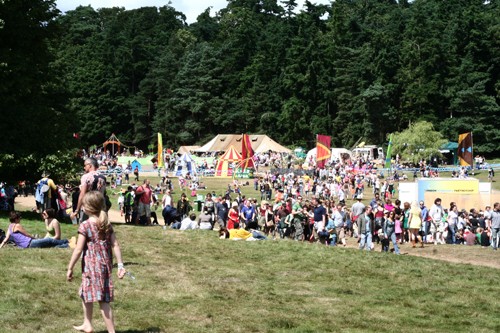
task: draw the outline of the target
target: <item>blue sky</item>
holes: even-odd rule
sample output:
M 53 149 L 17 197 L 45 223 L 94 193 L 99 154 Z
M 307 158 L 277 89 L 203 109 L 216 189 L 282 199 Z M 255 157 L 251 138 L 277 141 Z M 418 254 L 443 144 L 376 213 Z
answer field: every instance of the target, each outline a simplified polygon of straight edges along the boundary
M 124 7 L 127 9 L 132 9 L 141 7 L 152 6 L 160 7 L 168 4 L 169 0 L 88 0 L 56 0 L 58 9 L 64 12 L 75 8 L 80 5 L 90 5 L 95 9 L 106 7 Z M 225 0 L 171 0 L 171 6 L 177 10 L 184 13 L 187 17 L 187 22 L 190 23 L 196 21 L 196 17 L 208 7 L 212 7 L 211 13 L 214 13 L 222 8 L 226 7 L 227 1 Z M 312 3 L 321 4 L 319 3 L 327 4 L 331 2 L 331 0 L 311 0 Z M 299 4 L 298 8 L 302 9 L 303 0 L 298 0 L 297 3 Z

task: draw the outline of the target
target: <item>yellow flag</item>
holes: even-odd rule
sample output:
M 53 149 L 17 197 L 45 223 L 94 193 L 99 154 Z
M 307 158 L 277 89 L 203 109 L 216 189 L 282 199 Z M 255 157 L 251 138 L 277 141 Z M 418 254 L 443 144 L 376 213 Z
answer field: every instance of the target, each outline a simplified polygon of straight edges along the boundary
M 164 166 L 163 152 L 162 137 L 162 136 L 159 132 L 158 135 L 158 158 L 157 156 L 158 162 L 158 166 L 159 168 Z

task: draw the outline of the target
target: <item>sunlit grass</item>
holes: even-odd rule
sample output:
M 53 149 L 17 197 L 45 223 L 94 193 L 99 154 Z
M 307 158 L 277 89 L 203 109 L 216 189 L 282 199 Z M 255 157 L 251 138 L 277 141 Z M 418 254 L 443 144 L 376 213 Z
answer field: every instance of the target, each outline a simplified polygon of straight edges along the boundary
M 115 229 L 120 242 L 126 267 L 135 275 L 136 279 L 115 280 L 117 302 L 113 304 L 118 332 L 408 332 L 496 332 L 500 331 L 498 269 L 450 263 L 428 259 L 375 252 L 369 253 L 347 248 L 329 248 L 321 245 L 288 241 L 243 242 L 218 239 L 215 232 L 203 231 L 182 232 L 153 227 L 116 225 Z M 65 272 L 72 251 L 63 249 L 26 249 L 5 248 L 0 250 L 1 265 L 0 312 L 2 316 L 2 332 L 71 332 L 71 325 L 80 323 L 82 315 L 78 292 L 80 272 L 75 269 L 77 277 L 74 282 L 66 283 Z M 23 224 L 31 232 L 43 233 L 43 223 L 34 216 L 24 212 Z M 94 328 L 103 332 L 104 326 L 96 307 Z M 75 234 L 76 226 L 63 225 L 63 236 L 68 237 Z M 0 228 L 7 229 L 7 221 L 4 214 L 0 219 Z M 439 252 L 450 248 L 445 246 Z

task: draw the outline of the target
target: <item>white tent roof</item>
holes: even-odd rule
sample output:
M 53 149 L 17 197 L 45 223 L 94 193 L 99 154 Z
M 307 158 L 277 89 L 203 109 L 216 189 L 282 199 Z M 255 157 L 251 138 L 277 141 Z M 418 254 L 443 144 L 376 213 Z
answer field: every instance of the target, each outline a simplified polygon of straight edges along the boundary
M 180 146 L 177 152 L 179 154 L 181 154 L 192 151 L 201 147 L 196 145 L 194 146 Z
M 198 152 L 212 152 L 227 151 L 230 146 L 234 146 L 239 153 L 241 153 L 241 149 L 242 143 L 241 144 L 242 134 L 219 134 L 207 143 L 201 147 L 193 151 Z M 270 150 L 275 152 L 288 153 L 290 154 L 292 151 L 276 142 L 266 135 L 259 135 L 249 135 L 252 147 L 255 153 L 261 153 L 266 152 Z
M 292 152 L 291 150 L 281 145 L 269 137 L 268 136 L 264 136 L 259 146 L 255 148 L 254 146 L 254 153 L 264 153 L 269 151 L 270 150 L 274 152 L 286 153 L 291 154 Z
M 193 162 L 193 160 L 190 154 L 186 152 L 180 157 L 179 161 L 180 159 L 180 161 L 189 162 Z

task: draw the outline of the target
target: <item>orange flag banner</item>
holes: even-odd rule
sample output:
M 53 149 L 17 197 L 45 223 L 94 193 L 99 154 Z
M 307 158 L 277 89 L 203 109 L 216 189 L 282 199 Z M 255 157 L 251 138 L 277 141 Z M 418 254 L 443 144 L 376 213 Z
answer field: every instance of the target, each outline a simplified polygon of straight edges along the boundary
M 331 157 L 331 152 L 330 148 L 331 138 L 330 136 L 322 135 L 317 134 L 317 143 L 316 162 L 318 168 L 323 169 L 325 168 L 326 163 Z
M 472 132 L 468 132 L 470 133 L 464 133 L 459 135 L 458 144 L 458 158 L 461 166 L 471 166 L 472 168 L 473 162 L 473 149 Z
M 253 149 L 251 145 L 251 141 L 249 135 L 247 134 L 243 134 L 242 139 L 242 160 L 241 169 L 243 170 L 248 168 L 252 168 L 255 169 L 254 158 L 253 160 L 254 153 Z

